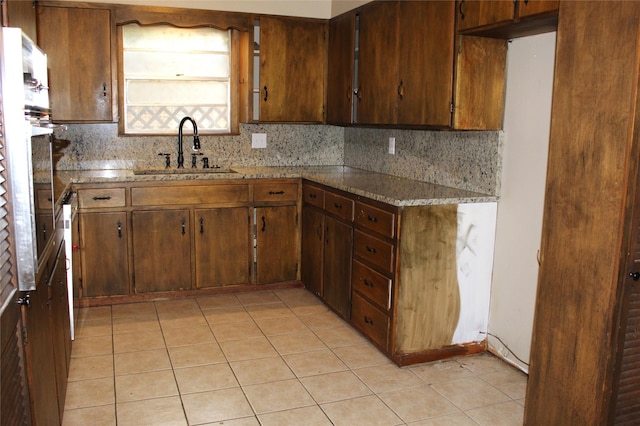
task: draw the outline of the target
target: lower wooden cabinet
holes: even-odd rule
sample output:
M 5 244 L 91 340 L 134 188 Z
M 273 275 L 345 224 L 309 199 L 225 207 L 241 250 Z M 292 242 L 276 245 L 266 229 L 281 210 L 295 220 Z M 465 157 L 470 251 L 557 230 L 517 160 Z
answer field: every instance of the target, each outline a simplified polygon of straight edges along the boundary
M 320 297 L 334 310 L 347 320 L 351 315 L 351 257 L 353 238 L 352 220 L 353 216 L 353 202 L 336 191 L 306 183 L 303 187 L 302 252 L 302 279 L 308 289 Z
M 100 212 L 90 213 L 82 212 L 79 216 L 80 249 L 82 278 L 80 297 L 89 297 L 123 295 L 129 295 L 129 276 L 128 221 L 126 212 Z
M 260 207 L 255 208 L 256 226 L 256 284 L 262 284 L 296 280 L 298 269 L 297 241 L 298 237 L 297 228 L 297 207 L 294 205 L 284 206 Z
M 195 248 L 195 282 L 197 288 L 218 287 L 232 285 L 242 285 L 250 282 L 251 260 L 251 215 L 248 207 L 236 207 L 233 208 L 196 209 L 194 234 Z
M 186 209 L 179 210 L 133 211 L 132 218 L 134 288 L 136 293 L 145 293 L 181 290 L 191 288 L 191 237 L 190 212 Z
M 216 287 L 258 285 L 294 281 L 299 279 L 300 234 L 298 228 L 299 179 L 234 180 L 145 182 L 96 184 L 77 184 L 80 218 L 79 222 L 82 265 L 82 297 L 90 298 L 108 296 L 126 297 L 141 294 L 217 288 Z

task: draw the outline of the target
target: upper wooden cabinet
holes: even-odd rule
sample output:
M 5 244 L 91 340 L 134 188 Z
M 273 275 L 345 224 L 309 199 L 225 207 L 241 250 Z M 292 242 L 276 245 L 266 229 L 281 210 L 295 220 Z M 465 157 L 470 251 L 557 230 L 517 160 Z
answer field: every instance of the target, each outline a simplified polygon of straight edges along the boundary
M 20 0 L 4 0 L 1 8 L 2 16 L 2 26 L 15 27 L 19 27 L 30 38 L 35 42 L 37 39 L 36 13 L 35 2 Z
M 110 11 L 106 9 L 38 6 L 37 16 L 38 28 L 38 43 L 48 56 L 50 96 L 52 111 L 52 117 L 55 122 L 90 122 L 113 121 L 112 100 L 111 49 L 111 30 Z
M 467 34 L 471 33 L 481 35 L 503 38 L 509 38 L 523 36 L 552 31 L 557 27 L 557 14 L 559 7 L 559 0 L 517 0 L 511 1 L 497 0 L 458 0 L 457 7 L 457 30 Z
M 451 106 L 452 102 L 455 7 L 454 1 L 376 1 L 332 19 L 329 25 L 329 60 L 327 100 L 327 122 L 331 124 L 362 124 L 435 127 L 446 128 L 451 127 Z
M 260 42 L 259 51 L 259 121 L 266 122 L 324 122 L 325 81 L 326 69 L 326 41 L 327 22 L 264 16 L 259 19 Z
M 353 11 L 332 19 L 329 24 L 328 59 L 327 100 L 326 121 L 332 124 L 349 124 L 353 122 L 353 106 L 352 101 L 354 93 L 353 83 L 356 15 Z

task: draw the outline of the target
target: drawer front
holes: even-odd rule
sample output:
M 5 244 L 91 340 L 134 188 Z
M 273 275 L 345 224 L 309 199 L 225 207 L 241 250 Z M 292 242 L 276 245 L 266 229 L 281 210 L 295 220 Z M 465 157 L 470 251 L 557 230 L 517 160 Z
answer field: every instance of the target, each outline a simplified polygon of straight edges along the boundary
M 118 207 L 122 207 L 126 206 L 125 189 L 123 188 L 110 188 L 98 189 L 95 188 L 91 189 L 78 189 L 78 202 L 79 208 L 97 208 Z
M 386 349 L 388 345 L 389 317 L 384 313 L 374 307 L 356 293 L 354 293 L 352 299 L 352 310 L 351 321 L 354 326 L 371 339 L 381 347 Z
M 153 205 L 173 205 L 196 204 L 216 204 L 245 203 L 249 201 L 249 189 L 247 184 L 226 184 L 222 185 L 192 186 L 141 187 L 131 189 L 132 205 L 136 206 Z
M 359 257 L 389 272 L 393 272 L 394 246 L 386 242 L 357 230 L 354 233 L 354 254 Z
M 324 198 L 325 192 L 323 189 L 319 188 L 313 186 L 303 185 L 302 192 L 302 202 L 315 206 L 319 208 L 324 208 Z
M 254 188 L 253 193 L 254 197 L 254 201 L 269 202 L 282 202 L 280 201 L 295 202 L 298 198 L 298 183 L 267 183 L 265 184 L 254 184 Z
M 325 192 L 325 210 L 329 213 L 337 216 L 343 220 L 351 222 L 353 221 L 354 201 L 346 197 L 328 192 Z
M 391 286 L 392 280 L 377 272 L 371 269 L 359 262 L 354 260 L 352 270 L 352 288 L 373 302 L 385 311 L 389 311 L 391 306 Z
M 375 232 L 391 238 L 395 238 L 395 234 L 396 214 L 370 205 L 362 202 L 356 202 L 356 208 L 355 223 Z

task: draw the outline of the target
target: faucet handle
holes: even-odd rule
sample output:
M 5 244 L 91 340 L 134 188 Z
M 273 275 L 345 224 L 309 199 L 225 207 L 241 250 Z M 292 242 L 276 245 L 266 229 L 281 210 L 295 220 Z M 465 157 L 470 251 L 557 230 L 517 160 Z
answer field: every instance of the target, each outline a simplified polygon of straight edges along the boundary
M 170 153 L 158 153 L 159 156 L 164 156 L 165 158 L 165 168 L 170 168 Z
M 191 166 L 192 168 L 196 168 L 197 166 L 197 156 L 201 156 L 204 154 L 200 152 L 196 152 L 198 153 L 192 153 L 191 156 Z
M 208 157 L 204 157 L 202 158 L 203 164 L 203 169 L 208 169 L 210 167 L 209 164 L 209 159 Z

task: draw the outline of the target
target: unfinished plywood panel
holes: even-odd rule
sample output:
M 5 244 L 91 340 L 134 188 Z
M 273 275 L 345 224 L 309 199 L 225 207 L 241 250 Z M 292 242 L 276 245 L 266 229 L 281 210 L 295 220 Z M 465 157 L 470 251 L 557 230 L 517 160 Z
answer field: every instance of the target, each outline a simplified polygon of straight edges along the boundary
M 451 344 L 460 314 L 460 295 L 457 276 L 456 248 L 457 234 L 457 205 L 416 207 L 405 209 L 402 213 L 402 223 L 400 243 L 401 263 L 400 279 L 401 285 L 398 292 L 396 350 L 401 353 L 406 353 L 444 347 Z

